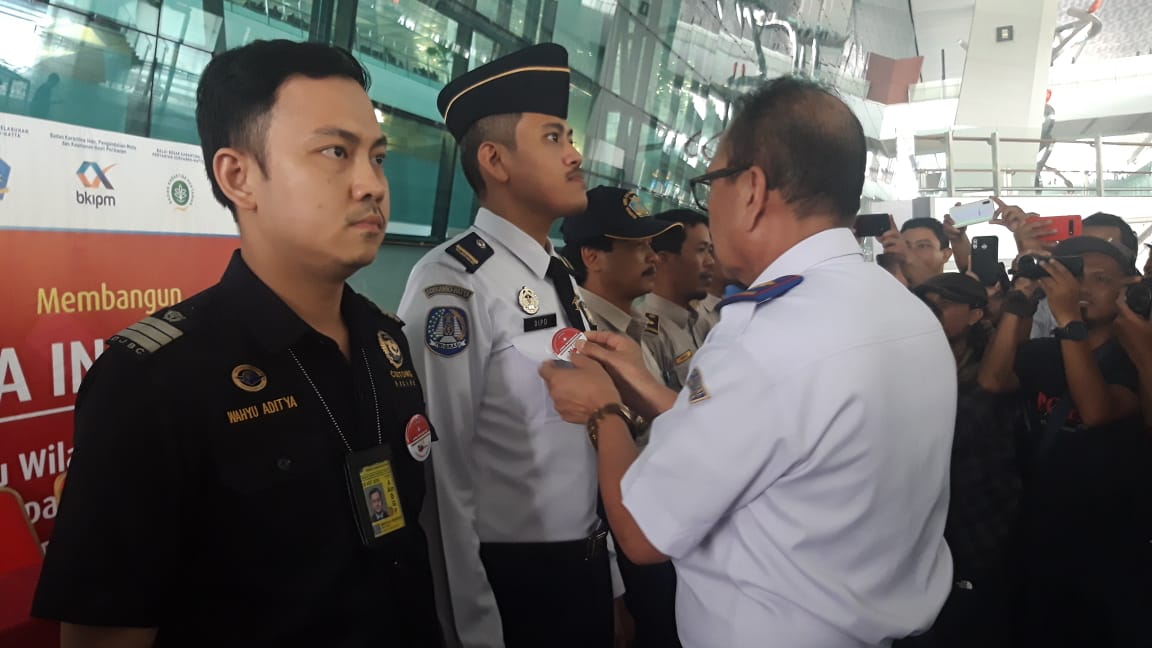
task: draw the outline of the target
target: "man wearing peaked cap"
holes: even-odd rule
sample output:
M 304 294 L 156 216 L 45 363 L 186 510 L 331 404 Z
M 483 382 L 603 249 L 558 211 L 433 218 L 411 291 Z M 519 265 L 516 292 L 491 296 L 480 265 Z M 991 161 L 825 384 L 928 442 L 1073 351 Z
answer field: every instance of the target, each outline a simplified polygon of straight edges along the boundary
M 584 425 L 587 443 L 597 451 L 602 499 L 618 548 L 637 565 L 671 560 L 676 570 L 676 621 L 680 641 L 688 648 L 755 648 L 769 644 L 795 648 L 860 648 L 883 645 L 927 627 L 940 609 L 951 586 L 951 558 L 943 536 L 947 508 L 948 472 L 957 390 L 953 372 L 924 373 L 920 367 L 953 362 L 941 326 L 911 293 L 863 256 L 850 228 L 859 207 L 867 149 L 862 127 L 849 108 L 833 94 L 810 81 L 785 77 L 768 82 L 741 98 L 706 173 L 690 181 L 699 208 L 709 212 L 712 237 L 726 272 L 750 289 L 721 300 L 722 318 L 690 361 L 684 389 L 675 394 L 644 370 L 636 343 L 623 336 L 595 331 L 569 367 L 539 366 L 563 419 Z M 652 419 L 649 443 L 641 453 L 633 437 L 643 425 L 636 416 Z
M 437 105 L 459 147 L 462 168 L 481 205 L 472 228 L 428 253 L 413 269 L 399 309 L 410 334 L 424 340 L 414 355 L 426 385 L 429 411 L 438 433 L 434 474 L 454 626 L 463 645 L 469 648 L 560 646 L 609 646 L 613 638 L 613 588 L 620 576 L 608 559 L 606 526 L 597 513 L 596 457 L 582 437 L 581 430 L 556 416 L 546 388 L 535 369 L 576 332 L 588 328 L 572 277 L 547 240 L 550 228 L 558 218 L 582 218 L 587 204 L 581 164 L 567 121 L 569 74 L 566 49 L 556 44 L 541 44 L 518 51 L 457 77 L 440 92 Z

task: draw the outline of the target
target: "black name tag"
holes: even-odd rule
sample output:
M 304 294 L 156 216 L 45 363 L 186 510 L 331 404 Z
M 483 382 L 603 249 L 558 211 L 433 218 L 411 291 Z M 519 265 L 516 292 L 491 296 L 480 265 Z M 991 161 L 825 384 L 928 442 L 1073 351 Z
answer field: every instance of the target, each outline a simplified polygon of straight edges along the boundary
M 524 332 L 530 332 L 550 328 L 557 326 L 557 315 L 554 313 L 524 319 Z

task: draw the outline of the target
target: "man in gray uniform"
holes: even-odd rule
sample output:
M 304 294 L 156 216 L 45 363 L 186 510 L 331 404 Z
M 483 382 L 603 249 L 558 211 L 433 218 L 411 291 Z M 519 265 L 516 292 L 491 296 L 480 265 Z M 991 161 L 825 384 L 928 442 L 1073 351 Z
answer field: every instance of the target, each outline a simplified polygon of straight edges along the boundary
M 653 291 L 645 297 L 642 307 L 647 321 L 642 341 L 658 362 L 663 382 L 670 388 L 679 391 L 686 382 L 691 358 L 703 343 L 711 326 L 701 318 L 692 302 L 706 297 L 715 262 L 713 255 L 707 217 L 693 210 L 677 209 L 657 214 L 658 219 L 682 224 L 681 228 L 669 230 L 653 239 L 652 245 L 659 258 Z

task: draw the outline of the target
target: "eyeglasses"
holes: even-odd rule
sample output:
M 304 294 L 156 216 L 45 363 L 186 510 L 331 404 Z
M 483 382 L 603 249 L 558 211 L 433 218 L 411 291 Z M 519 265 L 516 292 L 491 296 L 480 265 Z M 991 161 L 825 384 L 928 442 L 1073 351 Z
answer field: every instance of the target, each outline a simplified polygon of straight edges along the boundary
M 707 212 L 710 196 L 712 182 L 717 179 L 732 177 L 750 169 L 752 165 L 729 166 L 688 180 L 695 203 L 700 210 Z

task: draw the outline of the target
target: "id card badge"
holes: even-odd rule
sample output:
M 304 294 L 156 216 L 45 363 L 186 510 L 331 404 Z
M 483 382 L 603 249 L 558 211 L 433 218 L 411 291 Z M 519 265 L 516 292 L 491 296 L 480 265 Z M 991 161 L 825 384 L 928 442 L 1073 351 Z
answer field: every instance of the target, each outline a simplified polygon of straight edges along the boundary
M 345 469 L 348 487 L 361 539 L 365 546 L 376 546 L 384 543 L 387 536 L 398 531 L 406 526 L 394 472 L 391 452 L 389 446 L 377 446 L 345 456 Z

